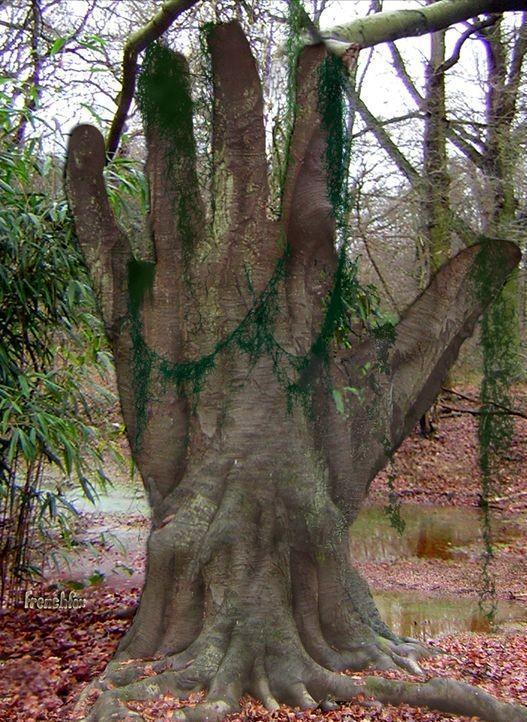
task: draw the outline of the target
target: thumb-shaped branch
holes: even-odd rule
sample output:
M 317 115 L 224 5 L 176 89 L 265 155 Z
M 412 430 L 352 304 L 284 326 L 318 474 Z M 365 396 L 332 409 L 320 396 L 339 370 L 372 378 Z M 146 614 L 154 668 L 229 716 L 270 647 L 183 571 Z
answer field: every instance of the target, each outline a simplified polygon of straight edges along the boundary
M 105 150 L 103 137 L 95 127 L 83 124 L 76 127 L 70 137 L 66 167 L 66 188 L 78 238 L 100 305 L 107 331 L 111 339 L 115 340 L 121 321 L 126 317 L 128 309 L 127 290 L 128 263 L 131 258 L 131 252 L 128 240 L 118 226 L 111 210 L 103 178 L 103 171 L 105 160 Z
M 341 353 L 334 367 L 333 384 L 336 388 L 349 388 L 348 407 L 351 423 L 348 427 L 350 450 L 345 469 L 342 456 L 335 474 L 335 494 L 353 512 L 367 491 L 370 482 L 434 400 L 449 369 L 456 359 L 462 342 L 471 335 L 480 314 L 496 295 L 522 256 L 514 243 L 487 239 L 482 242 L 465 249 L 444 265 L 433 277 L 428 287 L 405 312 L 395 330 L 395 337 L 372 337 L 353 350 Z M 326 434 L 335 436 L 335 424 L 327 424 L 329 410 L 325 420 Z M 350 389 L 361 390 L 357 397 Z M 350 489 L 350 472 L 354 479 Z

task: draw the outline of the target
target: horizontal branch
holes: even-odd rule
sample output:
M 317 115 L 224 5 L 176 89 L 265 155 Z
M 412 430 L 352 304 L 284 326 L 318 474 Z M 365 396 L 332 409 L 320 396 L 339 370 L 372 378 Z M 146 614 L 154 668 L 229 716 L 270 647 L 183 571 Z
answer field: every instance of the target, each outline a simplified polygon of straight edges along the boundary
M 405 9 L 374 14 L 321 32 L 321 36 L 330 51 L 342 57 L 351 47 L 367 48 L 384 42 L 394 41 L 406 37 L 414 37 L 441 30 L 482 14 L 506 12 L 525 9 L 525 0 L 440 0 L 434 4 L 420 8 Z
M 408 120 L 415 119 L 424 119 L 424 115 L 419 111 L 413 111 L 400 116 L 395 116 L 395 117 L 383 120 L 377 119 L 378 125 L 382 127 L 389 125 L 397 124 Z M 366 127 L 361 130 L 355 133 L 351 137 L 351 139 L 354 140 L 372 131 L 370 127 Z
M 483 406 L 492 406 L 504 413 L 510 415 L 512 415 L 527 419 L 527 414 L 515 409 L 508 407 L 497 402 L 483 402 L 449 388 L 442 387 L 442 391 L 456 396 L 461 399 Z M 471 412 L 471 410 L 464 409 L 455 409 L 456 411 Z M 482 412 L 472 410 L 475 413 L 480 413 Z M 489 413 L 488 411 L 483 413 Z
M 439 405 L 442 409 L 455 413 L 467 414 L 475 416 L 487 416 L 492 415 L 507 416 L 509 415 L 518 416 L 522 418 L 527 418 L 527 415 L 520 412 L 516 412 L 511 410 L 505 411 L 495 410 L 497 411 L 491 411 L 479 409 L 472 409 L 453 406 L 448 405 L 441 402 Z

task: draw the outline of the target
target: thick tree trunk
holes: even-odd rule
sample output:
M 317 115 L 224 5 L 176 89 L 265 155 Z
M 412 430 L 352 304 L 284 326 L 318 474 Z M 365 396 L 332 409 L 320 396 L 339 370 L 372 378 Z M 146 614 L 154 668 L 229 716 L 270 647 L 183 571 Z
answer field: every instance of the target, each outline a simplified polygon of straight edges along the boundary
M 248 44 L 237 24 L 216 26 L 209 37 L 214 79 L 214 210 L 209 234 L 196 180 L 187 69 L 183 58 L 159 47 L 145 62 L 148 74 L 140 92 L 145 113 L 155 265 L 136 261 L 110 213 L 102 178 L 104 155 L 102 137 L 90 126 L 81 126 L 72 133 L 67 167 L 68 191 L 80 241 L 93 278 L 114 352 L 122 407 L 130 442 L 153 508 L 145 585 L 135 620 L 97 688 L 100 694 L 88 718 L 100 722 L 138 718 L 125 706 L 128 699 L 153 699 L 166 692 L 183 697 L 192 690 L 208 690 L 206 702 L 174 713 L 174 720 L 218 720 L 237 708 L 240 695 L 250 691 L 272 709 L 282 702 L 309 708 L 365 694 L 384 700 L 429 704 L 502 722 L 527 719 L 526 712 L 454 681 L 417 685 L 338 674 L 345 669 L 401 667 L 419 673 L 417 658 L 427 652 L 421 645 L 396 638 L 381 620 L 366 583 L 354 569 L 347 536 L 372 479 L 432 401 L 464 338 L 470 334 L 482 309 L 519 260 L 514 244 L 488 241 L 468 249 L 445 265 L 402 318 L 394 339 L 373 337 L 349 350 L 332 343 L 329 316 L 339 298 L 340 264 L 334 244 L 335 224 L 328 199 L 325 156 L 327 133 L 319 113 L 318 81 L 325 50 L 320 46 L 307 49 L 299 59 L 295 122 L 280 223 L 267 217 L 267 173 L 260 84 Z M 362 394 L 344 398 L 344 413 L 334 407 L 332 389 L 360 388 Z

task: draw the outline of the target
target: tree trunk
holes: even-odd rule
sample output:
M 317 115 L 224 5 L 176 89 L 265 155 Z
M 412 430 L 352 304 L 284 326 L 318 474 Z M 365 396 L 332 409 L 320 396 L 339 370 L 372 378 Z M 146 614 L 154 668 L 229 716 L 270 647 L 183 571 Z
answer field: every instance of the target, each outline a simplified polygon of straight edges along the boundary
M 271 710 L 281 702 L 309 708 L 366 693 L 382 700 L 429 704 L 500 721 L 527 720 L 526 712 L 454 681 L 415 685 L 373 678 L 357 679 L 337 673 L 345 669 L 402 667 L 418 673 L 417 657 L 427 652 L 421 645 L 396 638 L 382 622 L 366 583 L 353 567 L 347 535 L 373 478 L 434 398 L 464 338 L 470 334 L 481 311 L 520 259 L 514 244 L 488 240 L 459 254 L 436 274 L 428 288 L 404 314 L 394 338 L 374 336 L 349 349 L 341 349 L 332 338 L 342 301 L 345 257 L 335 249 L 335 222 L 328 197 L 326 151 L 330 132 L 321 117 L 318 98 L 319 70 L 327 55 L 322 45 L 305 49 L 298 62 L 296 112 L 280 221 L 270 220 L 261 90 L 254 60 L 239 25 L 217 25 L 209 34 L 214 86 L 212 216 L 207 220 L 197 185 L 188 71 L 184 58 L 158 46 L 146 55 L 139 98 L 145 119 L 151 200 L 150 221 L 156 263 L 136 261 L 110 212 L 103 181 L 104 147 L 101 135 L 91 126 L 78 126 L 71 136 L 67 167 L 68 192 L 78 232 L 113 347 L 122 408 L 130 444 L 149 495 L 152 511 L 145 585 L 136 617 L 97 688 L 101 693 L 88 719 L 101 721 L 138 718 L 126 706 L 126 700 L 155 698 L 167 692 L 184 697 L 191 690 L 208 690 L 206 702 L 174 713 L 177 720 L 218 720 L 237 708 L 241 694 L 251 692 Z M 344 408 L 336 409 L 331 391 L 353 387 L 361 394 L 344 396 Z
M 516 197 L 515 180 L 517 173 L 517 149 L 514 141 L 513 130 L 524 59 L 527 52 L 527 12 L 522 15 L 522 23 L 516 32 L 514 42 L 508 59 L 507 45 L 503 37 L 502 18 L 498 19 L 495 25 L 482 32 L 487 58 L 487 80 L 486 109 L 487 135 L 483 157 L 488 199 L 484 222 L 485 232 L 500 237 L 510 237 L 521 242 L 522 236 L 517 219 L 518 202 Z M 514 272 L 494 303 L 485 315 L 482 344 L 492 346 L 493 340 L 484 336 L 502 327 L 502 352 L 491 363 L 490 376 L 507 378 L 503 389 L 492 392 L 508 399 L 510 379 L 521 375 L 520 352 L 521 347 L 519 314 L 520 294 L 518 273 Z M 503 373 L 508 368 L 508 374 Z
M 429 274 L 435 273 L 450 257 L 451 250 L 452 216 L 450 205 L 450 180 L 446 142 L 446 129 L 448 124 L 446 114 L 445 77 L 441 67 L 445 60 L 445 31 L 441 30 L 430 35 L 430 58 L 425 71 L 426 83 L 423 107 L 425 115 L 423 151 L 423 214 L 427 269 Z M 420 419 L 421 433 L 427 437 L 432 435 L 438 415 L 436 402 Z M 445 377 L 445 384 L 451 386 L 449 380 Z M 428 0 L 431 5 L 436 0 Z

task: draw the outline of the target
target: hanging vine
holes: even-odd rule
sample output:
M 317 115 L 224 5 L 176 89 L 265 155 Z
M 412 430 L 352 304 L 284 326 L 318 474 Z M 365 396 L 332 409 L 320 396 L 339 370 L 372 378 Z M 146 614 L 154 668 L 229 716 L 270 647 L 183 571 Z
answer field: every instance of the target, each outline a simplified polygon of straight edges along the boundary
M 494 556 L 490 499 L 496 494 L 496 484 L 499 479 L 499 463 L 505 451 L 509 448 L 514 428 L 514 421 L 510 414 L 496 413 L 496 404 L 506 408 L 510 406 L 510 386 L 517 372 L 514 350 L 515 343 L 510 331 L 514 326 L 514 318 L 510 316 L 510 304 L 506 303 L 503 291 L 487 308 L 481 321 L 481 342 L 483 361 L 483 378 L 481 388 L 481 410 L 478 427 L 479 459 L 481 478 L 480 508 L 484 549 L 483 556 L 481 586 L 479 594 L 479 608 L 490 623 L 494 621 L 497 605 L 495 582 L 491 567 Z M 476 284 L 482 304 L 489 304 L 489 290 L 494 270 L 504 262 L 499 249 L 490 252 L 484 248 L 480 254 L 476 268 Z

